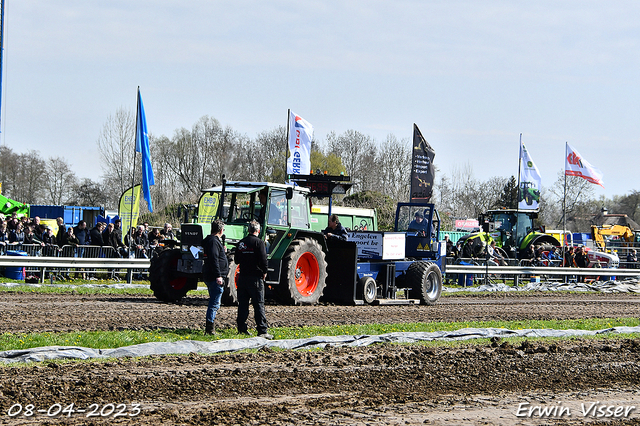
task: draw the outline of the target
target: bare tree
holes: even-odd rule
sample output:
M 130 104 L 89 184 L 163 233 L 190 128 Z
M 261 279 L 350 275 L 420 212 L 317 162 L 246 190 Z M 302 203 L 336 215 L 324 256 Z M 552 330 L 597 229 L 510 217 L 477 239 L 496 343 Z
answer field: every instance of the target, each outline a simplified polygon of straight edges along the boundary
M 246 152 L 242 158 L 244 177 L 251 180 L 279 182 L 282 183 L 285 181 L 287 138 L 286 128 L 283 126 L 279 126 L 274 129 L 262 132 L 252 141 L 248 143 Z
M 408 139 L 398 140 L 393 134 L 389 134 L 380 147 L 377 154 L 375 172 L 379 175 L 377 180 L 379 184 L 380 191 L 395 200 L 400 201 L 409 201 L 410 181 L 412 154 L 412 145 Z
M 27 153 L 16 155 L 10 174 L 13 176 L 11 198 L 24 203 L 34 204 L 43 203 L 47 195 L 44 189 L 45 183 L 45 177 L 46 163 L 40 156 L 38 151 L 32 150 Z
M 375 161 L 377 152 L 377 148 L 373 139 L 369 136 L 354 130 L 348 130 L 341 135 L 337 135 L 333 132 L 329 133 L 327 137 L 328 152 L 339 156 L 346 168 L 346 172 L 351 178 L 354 192 L 370 189 L 378 190 L 378 178 Z
M 75 174 L 72 170 L 67 160 L 61 157 L 52 157 L 48 159 L 45 174 L 45 186 L 49 202 L 54 205 L 63 205 L 68 199 L 72 195 L 77 179 Z
M 198 192 L 205 187 L 210 187 L 215 183 L 220 182 L 220 176 L 224 174 L 228 177 L 236 175 L 239 168 L 239 159 L 243 149 L 241 138 L 229 127 L 223 128 L 217 119 L 208 116 L 204 116 L 193 126 L 192 135 L 192 140 L 198 148 L 197 155 L 201 164 Z
M 581 229 L 588 228 L 591 217 L 598 212 L 598 207 L 593 205 L 595 190 L 593 184 L 579 177 L 570 176 L 566 176 L 566 199 L 565 196 L 565 177 L 564 170 L 560 170 L 557 175 L 557 180 L 549 190 L 552 197 L 551 201 L 562 207 L 564 199 L 565 211 L 559 210 L 559 215 L 554 218 L 556 227 L 562 227 L 564 220 L 564 215 L 566 214 L 568 229 Z
M 134 164 L 136 121 L 134 113 L 121 107 L 116 111 L 115 115 L 110 115 L 104 125 L 98 140 L 98 147 L 100 155 L 104 181 L 109 183 L 110 188 L 114 188 L 112 194 L 119 195 L 132 186 L 132 176 Z M 137 175 L 141 176 L 141 167 L 138 167 L 139 171 Z
M 109 197 L 104 190 L 109 184 L 94 181 L 88 178 L 83 178 L 73 186 L 72 193 L 68 201 L 69 204 L 83 206 L 103 206 L 107 208 L 116 208 L 117 206 L 113 204 L 109 204 L 110 202 Z
M 638 222 L 640 219 L 640 191 L 634 190 L 629 193 L 629 194 L 622 196 L 615 197 L 610 203 L 609 210 L 613 213 L 625 214 L 635 221 Z
M 243 168 L 241 161 L 244 151 L 245 139 L 230 128 L 223 128 L 215 118 L 204 116 L 193 126 L 191 131 L 185 128 L 176 130 L 171 140 L 165 137 L 154 139 L 154 145 L 152 149 L 155 157 L 152 161 L 157 165 L 159 172 L 156 182 L 162 190 L 170 189 L 178 198 L 169 199 L 164 196 L 165 201 L 171 203 L 179 201 L 195 202 L 199 198 L 202 189 L 210 187 L 220 182 L 220 177 L 223 173 L 229 178 L 240 175 Z

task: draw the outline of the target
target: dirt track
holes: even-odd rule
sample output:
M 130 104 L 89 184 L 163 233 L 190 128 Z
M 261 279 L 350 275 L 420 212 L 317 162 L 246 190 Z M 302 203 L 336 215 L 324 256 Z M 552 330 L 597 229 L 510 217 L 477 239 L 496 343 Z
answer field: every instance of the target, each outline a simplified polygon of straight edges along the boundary
M 82 363 L 45 363 L 24 368 L 0 367 L 0 424 L 87 424 L 90 420 L 97 424 L 352 424 L 536 424 L 581 423 L 612 419 L 598 416 L 598 411 L 583 415 L 581 403 L 586 411 L 595 402 L 620 408 L 619 422 L 640 424 L 640 340 L 575 340 L 553 343 L 526 342 L 515 347 L 503 342 L 480 346 L 471 344 L 455 349 L 381 345 L 365 348 L 330 348 L 320 351 L 270 352 L 205 357 L 192 355 Z M 465 320 L 634 317 L 639 314 L 640 296 L 592 294 L 584 295 L 537 294 L 533 295 L 495 295 L 472 297 L 444 297 L 435 307 L 413 306 L 353 307 L 333 306 L 297 307 L 267 306 L 267 316 L 272 326 Z M 0 305 L 0 332 L 9 332 L 166 328 L 201 328 L 207 299 L 192 296 L 179 306 L 156 303 L 153 298 L 140 296 L 90 296 L 4 293 Z M 107 415 L 111 404 L 125 404 L 115 410 L 127 415 L 137 413 L 134 404 L 141 404 L 139 414 L 127 417 L 87 417 L 87 412 L 48 418 L 45 411 L 66 407 L 73 402 L 77 410 L 94 404 Z M 32 404 L 45 412 L 9 417 L 8 410 L 15 404 Z M 219 314 L 220 326 L 234 327 L 235 309 L 224 307 Z M 562 415 L 535 420 L 540 409 L 565 408 Z M 516 416 L 534 407 L 534 416 Z

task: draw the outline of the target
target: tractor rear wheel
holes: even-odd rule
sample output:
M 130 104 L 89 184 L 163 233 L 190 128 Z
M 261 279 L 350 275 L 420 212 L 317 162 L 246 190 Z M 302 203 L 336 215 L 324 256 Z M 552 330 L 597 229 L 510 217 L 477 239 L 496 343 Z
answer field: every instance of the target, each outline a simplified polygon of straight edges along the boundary
M 156 298 L 164 302 L 173 303 L 180 301 L 185 296 L 189 289 L 197 287 L 197 277 L 190 277 L 177 274 L 177 265 L 178 261 L 181 257 L 181 253 L 179 249 L 163 250 L 158 256 L 152 258 L 149 271 L 150 281 L 150 287 L 153 291 Z
M 437 265 L 430 262 L 418 261 L 409 266 L 406 273 L 408 285 L 411 289 L 412 296 L 419 299 L 422 305 L 433 305 L 439 300 L 442 290 L 442 275 L 440 270 Z
M 316 304 L 323 293 L 326 283 L 327 272 L 326 267 L 325 254 L 320 245 L 316 240 L 309 238 L 293 241 L 287 251 L 283 259 L 283 272 L 279 292 L 282 299 L 285 303 L 300 305 L 311 305 Z
M 239 266 L 233 261 L 229 261 L 229 270 L 228 277 L 222 296 L 222 303 L 225 305 L 233 305 L 237 304 L 238 300 L 237 295 L 237 278 L 239 271 Z

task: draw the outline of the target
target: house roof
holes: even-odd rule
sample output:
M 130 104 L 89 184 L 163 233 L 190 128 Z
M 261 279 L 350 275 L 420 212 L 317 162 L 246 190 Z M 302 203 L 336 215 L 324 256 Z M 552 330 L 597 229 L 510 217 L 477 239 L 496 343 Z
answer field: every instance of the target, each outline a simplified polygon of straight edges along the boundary
M 640 231 L 640 224 L 639 224 L 625 214 L 604 214 L 600 211 L 592 220 L 592 224 L 597 226 L 610 225 L 612 226 L 615 225 L 627 226 L 634 231 Z

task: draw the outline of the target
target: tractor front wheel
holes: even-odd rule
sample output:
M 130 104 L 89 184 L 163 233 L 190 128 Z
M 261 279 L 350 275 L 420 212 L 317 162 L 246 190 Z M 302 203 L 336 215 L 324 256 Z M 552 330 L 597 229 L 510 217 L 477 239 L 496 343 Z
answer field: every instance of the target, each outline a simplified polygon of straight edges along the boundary
M 437 265 L 430 262 L 418 261 L 409 266 L 407 270 L 407 282 L 411 290 L 411 294 L 415 297 L 419 299 L 421 304 L 426 305 L 433 305 L 439 300 L 442 290 L 442 275 L 440 270 Z
M 311 305 L 316 304 L 323 293 L 326 283 L 327 272 L 326 267 L 325 254 L 320 245 L 316 240 L 309 238 L 306 238 L 292 242 L 283 259 L 283 272 L 280 286 L 280 295 L 285 303 L 300 305 Z
M 163 250 L 158 256 L 152 258 L 149 271 L 150 281 L 150 287 L 153 291 L 156 298 L 164 302 L 173 303 L 180 301 L 190 289 L 197 287 L 197 277 L 192 277 L 181 275 L 177 273 L 177 264 L 181 257 L 181 253 L 179 249 Z

